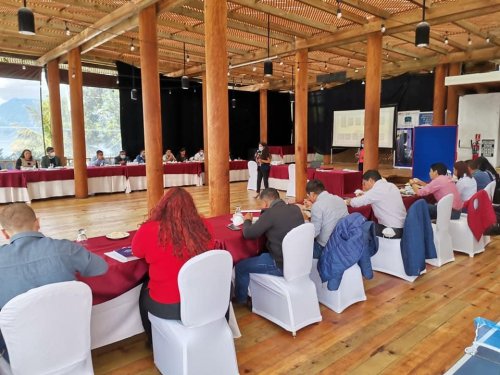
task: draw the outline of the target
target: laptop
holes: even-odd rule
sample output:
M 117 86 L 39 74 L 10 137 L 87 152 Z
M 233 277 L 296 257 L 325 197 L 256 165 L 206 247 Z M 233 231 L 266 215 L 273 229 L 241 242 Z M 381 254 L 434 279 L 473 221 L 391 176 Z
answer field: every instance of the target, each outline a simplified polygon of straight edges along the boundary
M 317 169 L 321 167 L 322 163 L 322 161 L 311 161 L 309 164 L 309 168 L 312 168 Z

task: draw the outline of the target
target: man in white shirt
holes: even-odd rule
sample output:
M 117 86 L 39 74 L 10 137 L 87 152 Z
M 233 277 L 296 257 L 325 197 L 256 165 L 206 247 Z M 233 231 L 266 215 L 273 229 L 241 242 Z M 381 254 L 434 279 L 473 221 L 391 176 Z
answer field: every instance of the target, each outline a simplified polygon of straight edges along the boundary
M 343 199 L 326 191 L 323 183 L 319 180 L 312 180 L 307 183 L 306 188 L 307 198 L 304 203 L 306 207 L 311 207 L 311 222 L 315 228 L 315 236 L 313 257 L 318 260 L 338 221 L 342 218 L 348 215 L 347 207 Z
M 386 227 L 390 227 L 394 229 L 399 229 L 403 228 L 406 215 L 406 211 L 399 189 L 393 184 L 383 180 L 379 172 L 375 170 L 369 170 L 363 174 L 363 179 L 362 183 L 364 194 L 358 197 L 346 200 L 346 203 L 354 207 L 358 207 L 367 205 L 371 205 L 375 216 L 379 222 L 376 228 L 377 235 L 381 235 L 382 230 Z M 398 238 L 403 231 L 396 231 Z
M 204 151 L 205 150 L 201 149 L 191 158 L 191 160 L 196 161 L 204 161 Z

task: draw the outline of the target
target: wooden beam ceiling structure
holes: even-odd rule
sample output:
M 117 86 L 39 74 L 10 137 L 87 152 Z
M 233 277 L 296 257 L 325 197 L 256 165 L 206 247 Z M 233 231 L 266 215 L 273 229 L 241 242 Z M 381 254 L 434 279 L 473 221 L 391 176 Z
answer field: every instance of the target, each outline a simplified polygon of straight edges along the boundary
M 230 70 L 229 82 L 242 90 L 252 91 L 264 88 L 272 90 L 290 89 L 293 60 L 296 50 L 308 49 L 308 81 L 311 89 L 319 88 L 316 79 L 318 75 L 345 71 L 349 79 L 363 79 L 366 69 L 366 42 L 369 34 L 385 28 L 382 44 L 383 76 L 388 77 L 408 72 L 430 71 L 438 64 L 450 62 L 493 61 L 500 59 L 500 0 L 426 0 L 426 20 L 431 26 L 431 38 L 429 48 L 417 48 L 414 43 L 416 25 L 422 20 L 422 0 L 394 0 L 390 2 L 374 0 L 244 0 L 227 0 L 227 65 L 249 64 Z M 82 52 L 82 60 L 108 67 L 117 60 L 140 66 L 139 54 L 138 13 L 152 4 L 157 6 L 158 54 L 160 72 L 169 77 L 179 77 L 184 74 L 200 79 L 205 70 L 205 43 L 204 2 L 200 0 L 62 0 L 27 1 L 35 16 L 36 35 L 28 36 L 17 33 L 17 11 L 22 5 L 22 0 L 0 0 L 0 20 L 3 26 L 0 32 L 0 56 L 31 56 L 34 64 L 43 65 L 55 58 L 64 63 L 68 51 L 78 47 Z M 263 61 L 268 56 L 275 56 L 273 77 L 263 77 Z M 183 43 L 190 56 L 184 73 Z M 336 17 L 339 6 L 343 17 Z M 268 16 L 271 25 L 268 31 Z M 270 37 L 268 50 L 268 32 Z

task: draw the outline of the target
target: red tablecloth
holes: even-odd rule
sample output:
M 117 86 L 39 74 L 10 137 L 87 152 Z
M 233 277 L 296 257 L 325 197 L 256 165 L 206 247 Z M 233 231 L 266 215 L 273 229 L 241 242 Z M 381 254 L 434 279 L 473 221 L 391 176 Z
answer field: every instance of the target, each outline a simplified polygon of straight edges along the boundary
M 12 188 L 25 188 L 27 185 L 26 179 L 24 173 L 21 171 L 13 170 L 15 171 L 1 172 L 0 173 L 0 187 L 5 188 L 9 187 Z
M 195 174 L 199 175 L 203 172 L 204 168 L 204 162 L 184 162 L 182 163 L 170 163 L 164 164 L 164 174 Z
M 28 171 L 23 171 L 27 183 L 48 182 L 52 181 L 65 180 L 70 180 L 74 179 L 74 169 L 69 169 L 64 168 L 62 169 L 48 169 Z
M 127 166 L 103 166 L 101 167 L 87 167 L 87 174 L 88 178 L 102 177 L 115 176 L 128 176 L 127 170 Z
M 294 145 L 286 145 L 284 146 L 268 146 L 270 154 L 277 154 L 283 157 L 283 155 L 295 154 L 295 149 Z
M 288 180 L 289 179 L 289 175 L 288 171 L 289 165 L 287 164 L 283 164 L 281 165 L 275 165 L 271 166 L 270 170 L 270 174 L 269 177 L 271 178 Z M 314 179 L 315 174 L 316 170 L 315 168 L 307 168 L 307 179 L 310 180 Z
M 230 161 L 230 170 L 244 170 L 248 169 L 248 161 L 244 160 L 233 160 L 235 161 Z
M 143 260 L 138 260 L 122 263 L 104 255 L 104 253 L 130 245 L 135 232 L 134 230 L 128 238 L 120 240 L 110 240 L 105 237 L 100 237 L 90 238 L 84 246 L 90 251 L 102 257 L 108 264 L 109 268 L 107 273 L 103 275 L 89 278 L 81 277 L 79 279 L 87 284 L 91 287 L 93 294 L 93 304 L 97 304 L 105 302 L 114 298 L 128 291 L 138 285 L 145 275 L 148 269 L 147 263 Z
M 316 170 L 314 178 L 322 181 L 324 185 L 326 190 L 331 193 L 342 197 L 348 194 L 352 194 L 357 189 L 361 189 L 362 176 L 362 172 L 356 171 L 352 172 L 336 170 Z

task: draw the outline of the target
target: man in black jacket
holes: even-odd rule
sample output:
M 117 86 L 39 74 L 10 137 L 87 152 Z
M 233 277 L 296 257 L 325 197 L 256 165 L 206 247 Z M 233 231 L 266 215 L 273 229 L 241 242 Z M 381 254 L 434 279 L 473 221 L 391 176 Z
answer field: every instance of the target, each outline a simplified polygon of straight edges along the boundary
M 301 211 L 299 207 L 295 205 L 289 205 L 280 199 L 278 191 L 273 188 L 267 188 L 261 192 L 260 198 L 265 207 L 262 212 L 258 220 L 252 225 L 252 214 L 248 213 L 245 217 L 245 221 L 243 225 L 243 236 L 247 239 L 256 239 L 265 234 L 267 241 L 267 250 L 270 252 L 265 252 L 258 256 L 243 260 L 236 265 L 235 272 L 235 280 L 236 286 L 235 291 L 237 303 L 245 303 L 250 279 L 249 273 L 259 273 L 283 276 L 283 261 L 282 242 L 287 233 L 294 228 L 304 223 L 304 219 Z
M 41 167 L 43 168 L 58 167 L 62 165 L 59 157 L 55 155 L 55 151 L 53 147 L 50 146 L 46 148 L 46 155 L 42 157 L 41 162 Z

